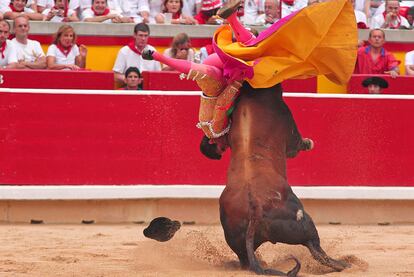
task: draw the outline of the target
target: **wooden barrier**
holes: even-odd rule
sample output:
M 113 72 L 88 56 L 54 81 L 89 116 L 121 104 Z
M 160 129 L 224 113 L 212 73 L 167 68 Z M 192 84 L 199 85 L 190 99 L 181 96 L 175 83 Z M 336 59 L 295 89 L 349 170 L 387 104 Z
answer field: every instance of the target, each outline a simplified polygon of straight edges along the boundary
M 0 71 L 1 82 L 0 80 L 0 88 L 21 88 L 44 89 L 86 89 L 113 90 L 114 86 L 114 76 L 112 71 L 94 71 L 82 70 L 78 71 L 64 70 L 26 70 L 4 69 Z
M 143 72 L 144 83 L 143 85 L 144 89 L 149 90 L 177 91 L 198 91 L 200 90 L 198 86 L 194 81 L 184 78 L 180 78 L 180 73 L 176 72 L 171 72 L 164 71 L 160 72 Z M 317 93 L 317 77 L 312 77 L 314 78 L 291 80 L 287 80 L 282 83 L 284 92 L 306 92 Z
M 58 185 L 113 184 L 143 184 L 166 185 L 189 184 L 195 185 L 224 184 L 229 153 L 220 161 L 211 161 L 202 156 L 198 149 L 202 133 L 195 128 L 199 99 L 198 93 L 190 92 L 176 93 L 143 91 L 139 92 L 71 91 L 45 90 L 2 90 L 0 94 L 0 184 Z M 313 139 L 316 147 L 310 152 L 301 153 L 297 158 L 288 161 L 288 173 L 290 184 L 296 186 L 414 186 L 414 164 L 412 160 L 414 149 L 412 138 L 414 134 L 414 96 L 377 96 L 298 94 L 286 94 L 285 99 L 292 110 L 302 134 Z

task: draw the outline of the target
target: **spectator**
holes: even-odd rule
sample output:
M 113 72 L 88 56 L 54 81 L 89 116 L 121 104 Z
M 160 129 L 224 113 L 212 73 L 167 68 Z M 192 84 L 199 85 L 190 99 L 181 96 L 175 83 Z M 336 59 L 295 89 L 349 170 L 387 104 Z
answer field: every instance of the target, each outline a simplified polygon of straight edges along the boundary
M 405 59 L 405 67 L 406 75 L 413 76 L 414 76 L 414 50 L 407 53 L 406 52 Z
M 20 15 L 24 15 L 28 17 L 29 20 L 43 20 L 44 16 L 42 14 L 38 13 L 31 9 L 26 7 L 27 1 L 28 0 L 12 0 L 8 6 L 1 8 L 0 12 L 3 13 L 5 19 L 13 19 Z
M 0 67 L 3 68 L 9 68 L 13 66 L 9 65 L 13 62 L 17 62 L 17 58 L 16 55 L 15 50 L 12 46 L 11 43 L 8 39 L 8 38 L 10 34 L 10 24 L 5 20 L 0 20 Z
M 414 27 L 414 6 L 413 6 L 411 7 L 410 7 L 407 13 L 407 20 L 410 26 L 410 29 L 413 29 Z
M 134 23 L 133 19 L 128 17 L 122 17 L 121 14 L 116 11 L 110 9 L 107 4 L 107 0 L 92 0 L 92 8 L 86 8 L 82 13 L 82 17 L 84 22 L 92 22 L 115 23 Z
M 199 13 L 194 17 L 198 23 L 199 24 L 206 24 L 217 25 L 222 23 L 222 22 L 216 15 L 217 12 L 222 5 L 222 4 L 221 0 L 202 0 L 202 5 Z
M 199 59 L 199 63 L 203 63 L 206 58 L 210 55 L 216 52 L 214 50 L 212 43 L 207 45 L 200 48 Z
M 155 18 L 156 23 L 165 23 L 166 19 L 165 20 L 166 15 L 164 14 L 169 13 L 173 16 L 170 20 L 171 25 L 172 24 L 196 24 L 197 22 L 192 16 L 183 14 L 182 12 L 183 4 L 183 0 L 164 0 L 163 3 L 162 9 L 162 13 L 159 13 Z
M 252 25 L 256 23 L 257 17 L 265 13 L 264 1 L 262 0 L 244 0 L 243 9 L 244 7 L 243 13 L 243 17 L 241 20 L 244 24 L 248 25 Z
M 368 41 L 370 45 L 368 46 L 358 48 L 357 60 L 354 73 L 357 74 L 390 74 L 393 79 L 399 74 L 399 70 L 398 66 L 400 61 L 396 60 L 393 54 L 387 51 L 383 47 L 385 40 L 385 34 L 383 30 L 379 29 L 375 29 L 370 31 Z
M 122 47 L 118 53 L 113 69 L 114 73 L 115 82 L 121 85 L 125 85 L 125 79 L 124 74 L 127 68 L 132 67 L 137 67 L 141 72 L 146 71 L 160 71 L 161 67 L 160 63 L 156 61 L 152 61 L 144 60 L 141 55 L 144 48 L 147 47 L 152 50 L 155 50 L 155 48 L 147 44 L 150 33 L 150 30 L 148 25 L 144 23 L 140 23 L 134 26 L 133 41 L 126 46 Z
M 264 5 L 264 7 L 265 13 L 258 16 L 256 20 L 256 24 L 261 25 L 269 26 L 280 19 L 279 6 L 279 0 L 265 0 Z
M 307 6 L 307 4 L 308 0 L 281 0 L 282 4 L 282 12 L 281 16 L 282 18 L 287 16 L 294 12 L 295 12 L 302 9 Z
M 122 16 L 127 17 L 129 17 L 133 19 L 135 23 L 149 23 L 149 18 L 150 12 L 148 2 L 148 0 L 121 0 L 120 4 L 122 12 Z
M 77 17 L 79 13 L 80 14 L 79 10 L 82 11 L 87 8 L 91 8 L 91 1 L 89 0 L 70 0 L 69 3 L 68 10 L 73 10 L 77 13 Z M 54 0 L 37 0 L 37 8 L 38 12 L 42 13 L 46 9 L 52 9 L 54 5 Z M 110 0 L 110 3 L 114 1 Z M 117 0 L 113 0 L 116 2 L 117 4 Z
M 39 42 L 32 40 L 28 39 L 28 35 L 30 30 L 30 26 L 28 18 L 24 15 L 20 15 L 16 17 L 15 16 L 13 25 L 14 29 L 15 37 L 11 42 L 13 46 L 16 50 L 17 62 L 13 63 L 13 67 L 20 69 L 42 69 L 46 68 L 46 58 L 44 53 Z
M 83 45 L 77 46 L 76 41 L 77 37 L 72 26 L 68 25 L 62 25 L 54 36 L 53 44 L 50 45 L 47 52 L 47 65 L 48 69 L 59 70 L 66 69 L 73 70 L 77 70 L 84 69 L 86 62 L 87 48 Z
M 371 0 L 353 0 L 354 10 L 361 12 L 364 14 L 366 19 L 371 18 L 371 9 L 370 11 L 371 4 Z
M 173 39 L 171 47 L 165 50 L 164 53 L 165 56 L 177 59 L 187 60 L 193 62 L 194 62 L 195 53 L 191 46 L 191 44 L 190 39 L 186 33 L 179 33 Z M 165 71 L 174 71 L 176 70 L 168 66 L 164 66 L 163 69 Z
M 53 7 L 44 9 L 42 13 L 45 17 L 44 21 L 59 22 L 75 22 L 79 21 L 79 19 L 75 11 L 71 9 L 66 9 L 64 0 L 55 0 L 54 3 L 55 3 Z
M 195 15 L 199 13 L 201 9 L 201 5 L 202 1 L 200 0 L 185 0 L 184 2 L 183 9 L 183 13 L 194 17 Z
M 355 0 L 350 0 L 354 8 L 354 12 L 357 24 L 358 29 L 368 29 L 368 25 L 367 18 L 366 14 L 360 10 L 356 9 L 355 6 Z
M 379 77 L 373 76 L 375 77 L 370 77 L 364 80 L 362 83 L 363 86 L 368 88 L 368 93 L 371 94 L 381 94 L 384 88 L 388 88 L 388 82 L 384 79 Z
M 142 90 L 142 84 L 143 78 L 142 80 L 141 74 L 138 68 L 134 67 L 130 67 L 126 70 L 125 75 L 125 81 L 126 85 L 120 89 L 124 90 Z
M 163 4 L 163 0 L 148 0 L 149 7 L 150 13 L 149 19 L 149 23 L 155 23 L 155 18 L 160 12 L 161 14 Z M 185 14 L 187 14 L 186 12 Z
M 405 28 L 409 28 L 410 26 L 406 18 L 399 14 L 400 8 L 400 4 L 398 0 L 388 0 L 385 4 L 385 13 L 377 15 L 372 18 L 371 27 L 373 29 L 377 28 L 386 29 L 398 29 L 402 27 Z

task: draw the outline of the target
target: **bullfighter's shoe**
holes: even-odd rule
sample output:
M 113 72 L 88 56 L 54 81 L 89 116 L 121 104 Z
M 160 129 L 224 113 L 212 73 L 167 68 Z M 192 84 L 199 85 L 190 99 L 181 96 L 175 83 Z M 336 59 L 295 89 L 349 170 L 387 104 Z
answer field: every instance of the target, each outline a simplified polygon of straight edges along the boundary
M 229 0 L 223 7 L 218 10 L 217 15 L 223 19 L 226 19 L 231 15 L 237 11 L 241 4 L 241 0 Z
M 154 60 L 154 59 L 153 55 L 154 51 L 149 49 L 147 46 L 142 52 L 141 55 L 144 60 Z
M 308 138 L 303 138 L 302 143 L 304 152 L 305 151 L 309 151 L 313 149 L 314 148 L 314 144 L 313 140 L 312 140 Z

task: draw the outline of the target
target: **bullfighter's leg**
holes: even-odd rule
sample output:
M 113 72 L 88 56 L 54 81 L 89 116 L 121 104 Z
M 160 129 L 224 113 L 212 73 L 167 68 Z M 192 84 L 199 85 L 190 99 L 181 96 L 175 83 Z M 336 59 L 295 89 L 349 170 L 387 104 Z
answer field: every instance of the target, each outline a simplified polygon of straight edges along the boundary
M 248 30 L 244 27 L 238 19 L 236 13 L 241 4 L 242 0 L 229 0 L 217 13 L 217 15 L 224 19 L 227 19 L 227 21 L 230 25 L 233 31 L 238 42 L 245 44 L 255 38 L 255 36 Z

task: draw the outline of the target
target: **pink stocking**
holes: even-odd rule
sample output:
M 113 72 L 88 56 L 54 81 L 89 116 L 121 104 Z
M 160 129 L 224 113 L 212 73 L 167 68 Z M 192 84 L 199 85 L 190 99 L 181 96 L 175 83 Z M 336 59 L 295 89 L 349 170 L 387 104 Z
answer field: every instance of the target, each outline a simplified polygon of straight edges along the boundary
M 232 13 L 227 19 L 227 20 L 231 27 L 236 37 L 237 41 L 243 43 L 243 44 L 247 43 L 252 39 L 256 37 L 242 25 L 238 19 L 236 13 Z
M 215 66 L 204 64 L 198 64 L 187 60 L 177 59 L 165 56 L 155 51 L 152 55 L 156 61 L 158 61 L 171 67 L 182 73 L 188 74 L 191 69 L 198 71 L 202 73 L 206 74 L 214 79 L 218 80 L 222 80 L 222 70 Z

